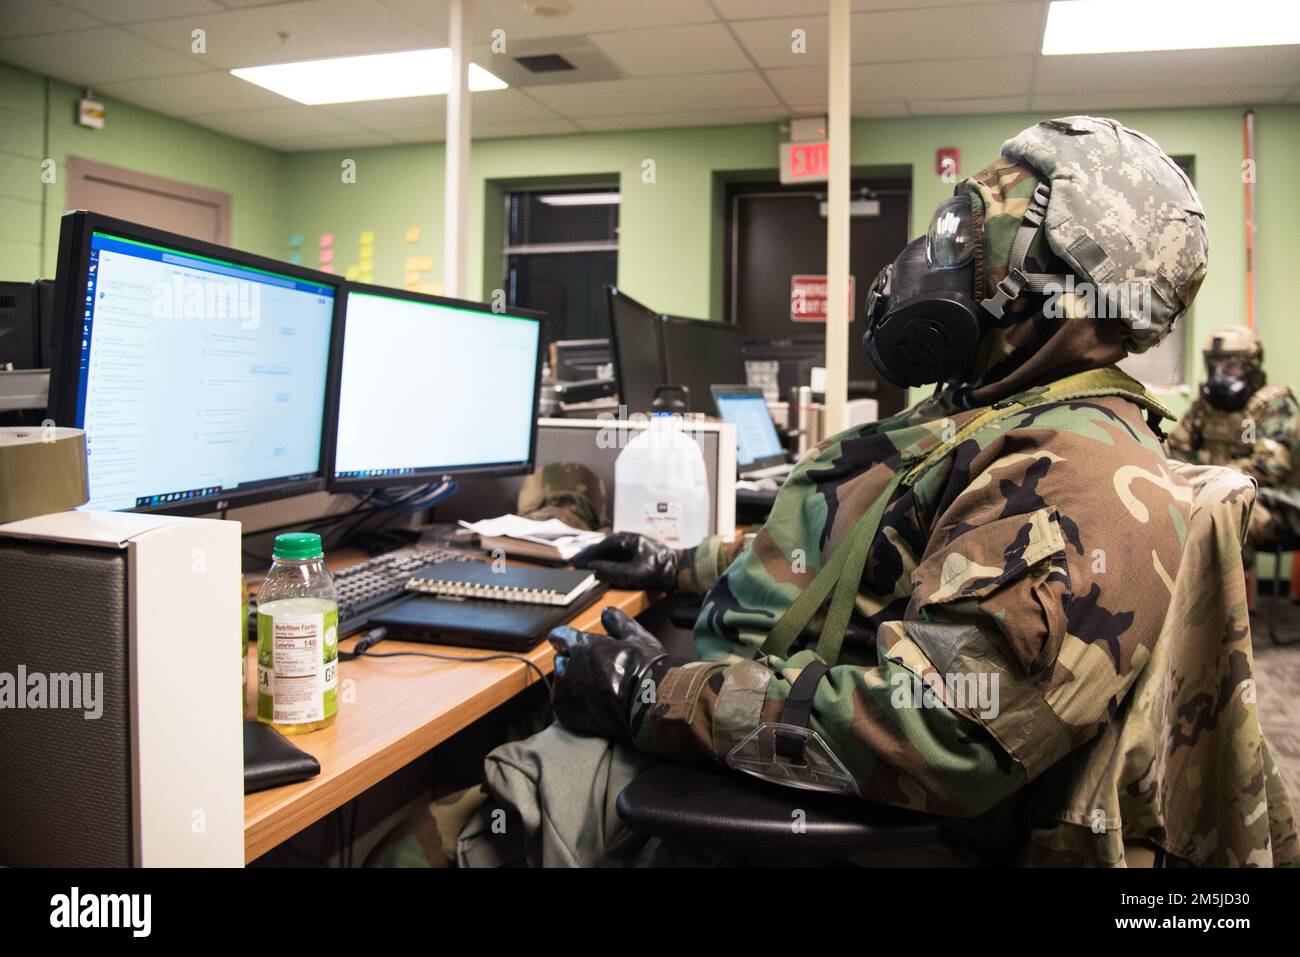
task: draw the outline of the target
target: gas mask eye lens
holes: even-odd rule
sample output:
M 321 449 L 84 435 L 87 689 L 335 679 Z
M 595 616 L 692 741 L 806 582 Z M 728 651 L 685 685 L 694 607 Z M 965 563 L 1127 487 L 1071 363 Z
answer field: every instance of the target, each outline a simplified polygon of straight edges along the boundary
M 961 267 L 974 258 L 975 242 L 972 211 L 969 197 L 959 196 L 946 200 L 937 207 L 926 236 L 926 259 L 933 268 L 948 269 Z

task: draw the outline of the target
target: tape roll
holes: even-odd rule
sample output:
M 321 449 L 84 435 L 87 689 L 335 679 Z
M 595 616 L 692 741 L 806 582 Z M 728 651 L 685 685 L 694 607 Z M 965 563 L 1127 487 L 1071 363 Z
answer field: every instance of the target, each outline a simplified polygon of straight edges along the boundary
M 13 427 L 0 428 L 0 524 L 37 516 L 70 510 L 88 501 L 88 487 L 85 433 L 78 429 L 49 426 L 33 428 Z

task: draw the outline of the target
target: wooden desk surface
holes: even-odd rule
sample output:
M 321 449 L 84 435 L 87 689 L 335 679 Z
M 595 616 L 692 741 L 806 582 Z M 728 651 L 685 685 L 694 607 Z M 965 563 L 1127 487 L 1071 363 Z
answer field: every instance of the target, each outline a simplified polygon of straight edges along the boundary
M 424 658 L 362 659 L 340 663 L 340 708 L 334 724 L 326 729 L 290 738 L 294 745 L 318 758 L 322 773 L 310 780 L 245 796 L 245 862 L 251 861 L 315 822 L 536 682 L 537 674 L 518 660 L 458 663 Z M 644 592 L 611 590 L 569 622 L 578 629 L 601 632 L 600 611 L 610 604 L 636 616 L 652 604 Z M 427 651 L 470 657 L 487 653 L 471 648 L 384 641 L 377 651 Z M 549 674 L 553 666 L 553 650 L 545 640 L 526 656 Z M 257 681 L 255 648 L 248 656 L 250 706 L 256 695 Z M 356 638 L 341 642 L 343 650 L 350 650 Z

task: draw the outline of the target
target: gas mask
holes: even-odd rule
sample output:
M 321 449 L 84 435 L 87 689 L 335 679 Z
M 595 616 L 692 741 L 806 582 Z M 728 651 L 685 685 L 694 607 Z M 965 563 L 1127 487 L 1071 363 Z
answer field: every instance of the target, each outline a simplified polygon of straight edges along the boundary
M 1206 356 L 1207 380 L 1201 385 L 1201 395 L 1210 406 L 1221 411 L 1237 411 L 1242 409 L 1256 390 L 1251 364 L 1244 356 L 1230 355 Z
M 898 386 L 916 386 L 949 380 L 970 371 L 988 315 L 975 298 L 977 287 L 976 244 L 982 241 L 982 230 L 977 228 L 970 198 L 963 194 L 944 201 L 937 207 L 926 235 L 909 243 L 892 263 L 879 272 L 868 293 L 866 305 L 866 331 L 862 342 L 871 362 L 884 378 Z

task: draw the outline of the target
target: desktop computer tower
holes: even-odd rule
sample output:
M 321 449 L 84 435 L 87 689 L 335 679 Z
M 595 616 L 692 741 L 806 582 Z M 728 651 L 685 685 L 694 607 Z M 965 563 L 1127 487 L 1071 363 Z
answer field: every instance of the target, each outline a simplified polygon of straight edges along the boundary
M 117 512 L 72 511 L 0 525 L 0 837 L 0 866 L 243 866 L 242 719 L 236 705 L 242 686 L 236 642 L 243 619 L 237 585 L 240 572 L 239 523 Z

